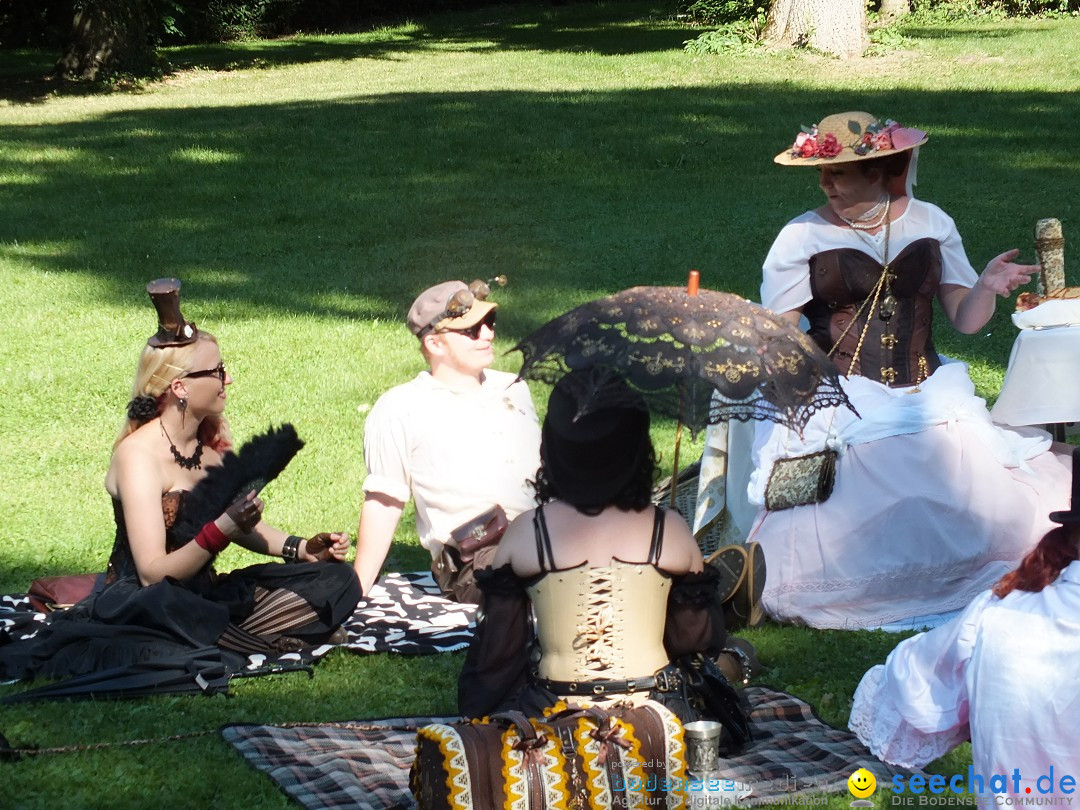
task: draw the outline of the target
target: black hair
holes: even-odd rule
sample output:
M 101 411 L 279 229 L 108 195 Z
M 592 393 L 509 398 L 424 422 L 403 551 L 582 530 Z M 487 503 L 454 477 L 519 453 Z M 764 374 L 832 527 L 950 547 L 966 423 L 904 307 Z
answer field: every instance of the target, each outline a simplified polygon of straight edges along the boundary
M 560 488 L 559 483 L 552 479 L 548 466 L 542 460 L 535 479 L 536 501 L 539 506 L 556 499 L 567 503 L 582 513 L 588 515 L 597 515 L 609 506 L 628 511 L 640 511 L 651 505 L 657 473 L 656 456 L 651 440 L 646 440 L 646 446 L 635 471 L 622 489 L 602 502 L 593 502 L 580 491 L 573 487 Z

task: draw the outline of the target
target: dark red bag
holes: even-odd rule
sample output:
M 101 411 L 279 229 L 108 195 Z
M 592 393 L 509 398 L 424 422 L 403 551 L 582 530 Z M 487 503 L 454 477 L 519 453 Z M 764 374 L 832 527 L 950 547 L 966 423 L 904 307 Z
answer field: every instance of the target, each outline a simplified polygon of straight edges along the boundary
M 470 562 L 478 550 L 497 544 L 508 527 L 507 515 L 501 506 L 497 505 L 452 530 L 451 537 L 458 550 L 459 556 L 462 562 Z
M 92 593 L 99 577 L 98 573 L 37 578 L 33 581 L 28 592 L 29 601 L 34 610 L 46 613 L 69 607 L 84 599 Z

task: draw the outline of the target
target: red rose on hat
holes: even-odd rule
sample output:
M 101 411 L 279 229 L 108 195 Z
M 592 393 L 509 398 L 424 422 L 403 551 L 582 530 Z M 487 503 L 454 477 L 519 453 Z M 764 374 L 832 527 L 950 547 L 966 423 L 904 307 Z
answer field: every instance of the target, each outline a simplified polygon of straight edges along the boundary
M 892 138 L 889 130 L 885 130 L 877 134 L 873 140 L 875 151 L 888 150 L 893 150 L 893 145 Z
M 816 152 L 816 156 L 826 158 L 830 158 L 839 155 L 842 150 L 840 143 L 832 133 L 828 133 L 821 139 Z

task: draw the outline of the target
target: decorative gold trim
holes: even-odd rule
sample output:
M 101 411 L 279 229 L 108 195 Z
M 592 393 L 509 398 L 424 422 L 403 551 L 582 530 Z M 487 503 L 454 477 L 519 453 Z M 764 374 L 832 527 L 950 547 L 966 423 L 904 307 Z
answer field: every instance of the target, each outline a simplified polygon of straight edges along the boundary
M 457 810 L 473 810 L 471 780 L 463 744 L 459 734 L 452 726 L 441 724 L 433 724 L 418 729 L 418 735 L 437 743 L 447 769 L 446 782 L 449 794 L 449 805 Z

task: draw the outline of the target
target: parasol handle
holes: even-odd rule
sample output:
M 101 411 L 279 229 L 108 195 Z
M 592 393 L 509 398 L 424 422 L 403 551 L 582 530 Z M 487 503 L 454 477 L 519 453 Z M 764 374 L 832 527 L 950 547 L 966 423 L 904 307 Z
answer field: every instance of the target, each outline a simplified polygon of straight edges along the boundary
M 679 464 L 679 455 L 683 425 L 681 419 L 677 423 L 676 437 L 675 441 L 672 482 L 670 493 L 670 509 L 676 510 L 676 498 L 678 486 Z M 692 519 L 688 516 L 683 516 L 689 521 Z
M 698 294 L 700 278 L 700 274 L 698 270 L 691 269 L 689 273 L 687 288 L 687 292 L 689 296 L 697 296 Z

